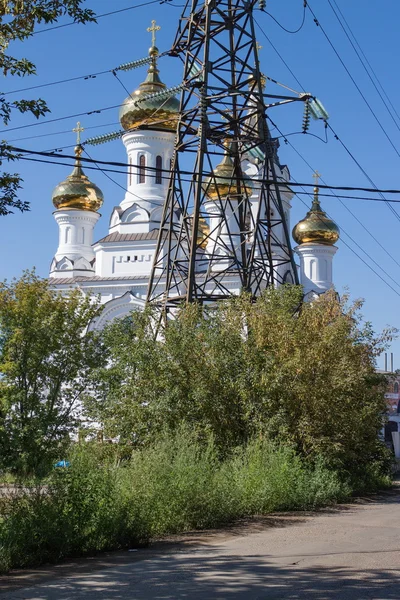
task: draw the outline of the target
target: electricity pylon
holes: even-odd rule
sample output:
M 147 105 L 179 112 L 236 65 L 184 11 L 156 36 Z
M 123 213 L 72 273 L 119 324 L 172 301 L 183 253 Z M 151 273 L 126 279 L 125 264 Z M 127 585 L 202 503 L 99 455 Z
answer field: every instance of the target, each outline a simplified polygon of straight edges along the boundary
M 282 182 L 277 181 L 275 166 L 275 147 L 268 128 L 262 75 L 260 70 L 253 14 L 259 0 L 190 0 L 181 16 L 176 37 L 170 54 L 180 57 L 185 65 L 175 148 L 168 191 L 163 210 L 157 246 L 148 289 L 148 302 L 167 311 L 183 301 L 201 303 L 223 299 L 243 289 L 255 297 L 267 287 L 290 281 L 297 283 L 297 274 L 281 197 Z M 258 164 L 256 177 L 251 180 L 243 171 L 243 165 L 252 155 L 254 164 Z

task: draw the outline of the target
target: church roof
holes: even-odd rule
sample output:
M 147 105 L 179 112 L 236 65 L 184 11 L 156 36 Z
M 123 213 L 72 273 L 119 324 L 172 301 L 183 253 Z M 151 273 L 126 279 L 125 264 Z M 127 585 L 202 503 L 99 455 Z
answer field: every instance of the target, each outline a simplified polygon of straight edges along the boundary
M 50 285 L 69 284 L 73 283 L 96 282 L 109 281 L 132 280 L 140 280 L 147 279 L 147 275 L 130 275 L 128 276 L 102 277 L 100 276 L 88 276 L 90 277 L 83 276 L 67 277 L 63 278 L 49 277 L 48 281 Z
M 95 243 L 120 242 L 130 242 L 146 240 L 157 240 L 158 236 L 158 230 L 156 229 L 149 232 L 129 234 L 123 234 L 116 232 L 109 234 L 103 238 L 99 240 Z

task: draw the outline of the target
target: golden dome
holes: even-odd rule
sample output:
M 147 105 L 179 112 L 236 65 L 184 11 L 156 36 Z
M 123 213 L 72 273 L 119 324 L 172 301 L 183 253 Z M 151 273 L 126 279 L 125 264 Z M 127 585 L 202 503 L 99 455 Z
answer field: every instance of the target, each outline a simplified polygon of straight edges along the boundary
M 56 209 L 82 210 L 95 212 L 98 211 L 103 204 L 104 199 L 102 191 L 94 184 L 93 184 L 83 172 L 80 158 L 84 148 L 80 145 L 77 145 L 74 150 L 76 158 L 74 169 L 70 175 L 54 189 L 52 196 L 53 203 Z
M 225 150 L 223 159 L 220 164 L 217 165 L 212 174 L 205 179 L 203 186 L 203 190 L 209 200 L 216 200 L 230 196 L 239 196 L 238 187 L 236 181 L 236 176 L 234 172 L 234 164 L 230 155 L 229 150 L 230 145 L 225 142 Z M 252 194 L 252 184 L 250 179 L 241 172 L 240 178 L 241 180 L 240 195 L 245 194 L 249 196 Z
M 165 84 L 159 79 L 159 72 L 157 68 L 157 57 L 159 53 L 157 47 L 153 46 L 149 50 L 149 54 L 152 59 L 146 79 L 128 98 L 126 98 L 120 109 L 119 117 L 122 128 L 127 131 L 145 126 L 152 129 L 159 129 L 163 130 L 176 131 L 180 105 L 179 100 L 174 96 L 150 99 L 139 102 L 137 101 L 148 95 L 164 91 L 167 89 Z
M 199 217 L 198 230 L 196 244 L 203 249 L 207 248 L 206 247 L 208 242 L 208 237 L 210 233 L 210 228 L 205 218 L 203 217 Z M 193 218 L 193 214 L 190 214 L 189 226 L 192 227 Z
M 333 245 L 339 240 L 340 234 L 339 228 L 334 221 L 331 220 L 322 209 L 318 197 L 319 188 L 317 186 L 314 190 L 314 197 L 311 209 L 306 215 L 306 217 L 302 220 L 293 228 L 292 235 L 297 244 L 301 244 L 314 243 L 328 245 Z
M 210 233 L 210 228 L 205 218 L 201 217 L 199 219 L 198 233 L 197 240 L 197 245 L 203 249 L 205 249 L 207 245 L 208 241 L 208 237 Z

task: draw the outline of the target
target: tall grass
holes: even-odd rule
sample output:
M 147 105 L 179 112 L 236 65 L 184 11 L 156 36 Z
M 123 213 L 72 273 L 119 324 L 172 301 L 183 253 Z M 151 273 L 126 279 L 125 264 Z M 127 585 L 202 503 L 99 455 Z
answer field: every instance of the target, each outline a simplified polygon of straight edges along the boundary
M 36 487 L 2 503 L 0 529 L 0 570 L 5 571 L 11 568 L 35 565 L 49 561 L 57 561 L 65 557 L 89 554 L 104 550 L 116 549 L 147 542 L 157 536 L 199 528 L 213 527 L 241 517 L 281 510 L 304 509 L 343 500 L 349 496 L 351 491 L 336 475 L 321 464 L 312 468 L 306 467 L 291 449 L 273 446 L 267 441 L 253 441 L 224 460 L 219 460 L 212 439 L 205 444 L 195 440 L 193 436 L 184 431 L 172 436 L 164 436 L 151 447 L 134 453 L 130 460 L 120 463 L 98 446 L 82 446 L 75 449 L 70 457 L 71 467 L 60 472 L 55 470 L 44 487 Z

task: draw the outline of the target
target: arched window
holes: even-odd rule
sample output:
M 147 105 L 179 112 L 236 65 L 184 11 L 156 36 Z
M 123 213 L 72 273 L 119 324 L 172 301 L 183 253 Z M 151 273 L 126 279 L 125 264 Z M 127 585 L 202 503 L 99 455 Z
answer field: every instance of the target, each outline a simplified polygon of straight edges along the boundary
M 162 158 L 161 156 L 157 156 L 156 159 L 156 171 L 155 180 L 156 184 L 161 184 L 162 182 Z
M 397 394 L 399 393 L 399 386 L 398 382 L 395 382 L 394 385 L 394 393 Z
M 138 179 L 138 183 L 145 183 L 146 176 L 145 173 L 146 161 L 145 154 L 144 156 L 143 154 L 139 156 Z
M 132 182 L 132 157 L 129 157 L 129 171 L 128 176 L 129 186 L 131 186 Z

